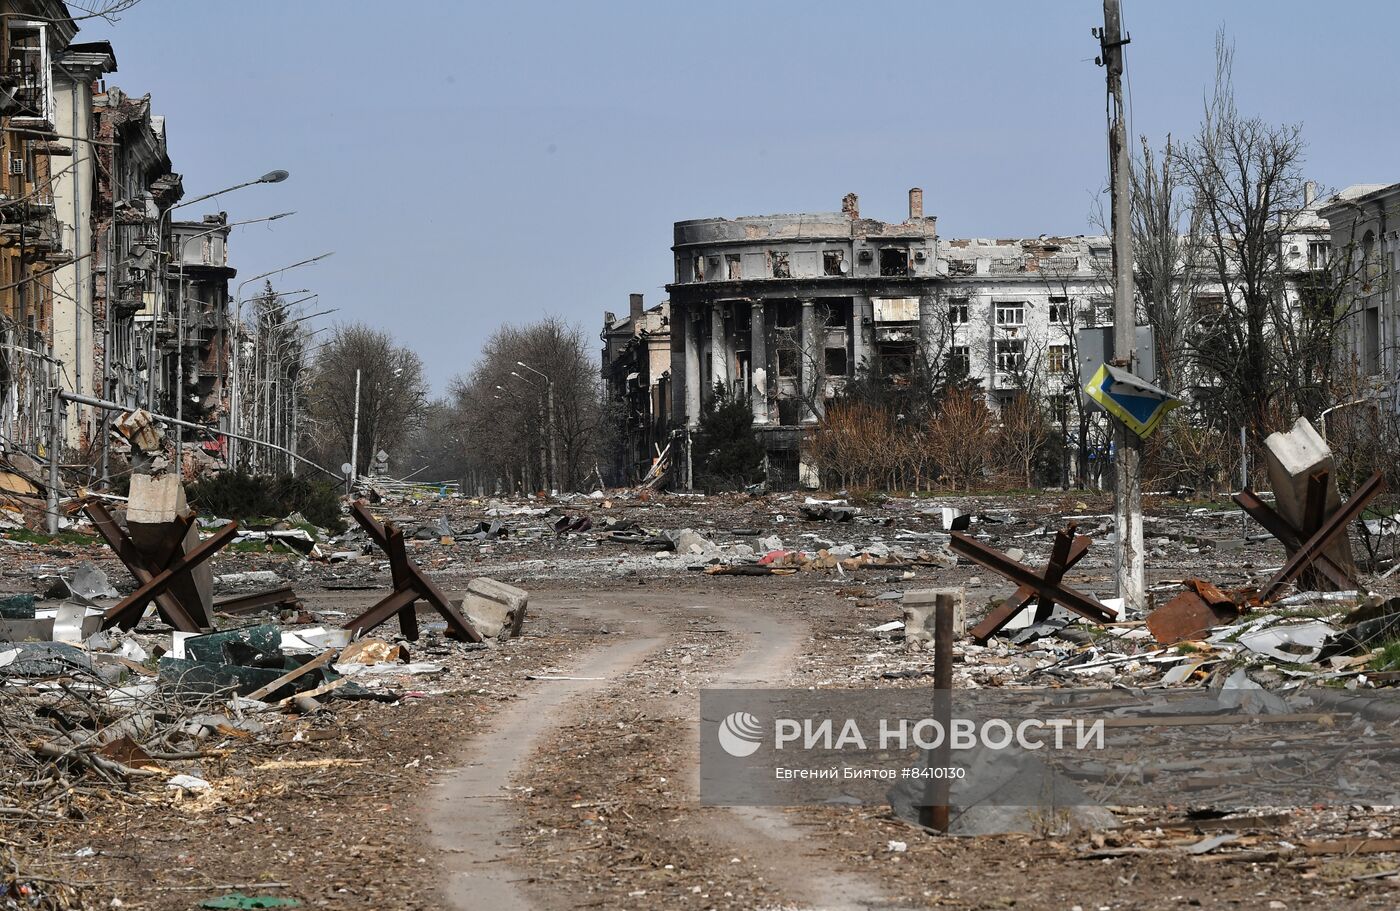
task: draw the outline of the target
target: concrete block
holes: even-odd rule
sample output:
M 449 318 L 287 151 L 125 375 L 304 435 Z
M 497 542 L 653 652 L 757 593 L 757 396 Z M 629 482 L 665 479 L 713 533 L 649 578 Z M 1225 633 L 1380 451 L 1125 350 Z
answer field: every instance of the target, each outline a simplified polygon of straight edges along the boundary
M 1277 512 L 1293 526 L 1301 527 L 1310 475 L 1321 469 L 1332 471 L 1334 467 L 1331 450 L 1306 418 L 1299 418 L 1289 432 L 1274 432 L 1265 441 L 1266 466 L 1275 496 Z M 1325 553 L 1344 571 L 1354 575 L 1355 567 L 1348 540 L 1342 536 Z M 1334 477 L 1329 479 L 1325 513 L 1330 514 L 1340 508 L 1341 499 Z M 1310 581 L 1317 583 L 1325 581 L 1320 576 Z
M 155 524 L 171 522 L 187 514 L 189 509 L 178 473 L 168 472 L 157 476 L 145 474 L 131 474 L 130 487 L 126 514 L 128 523 Z
M 953 629 L 955 640 L 966 637 L 966 609 L 963 589 L 958 588 L 907 590 L 902 597 L 904 616 L 906 646 L 913 648 L 932 649 L 935 623 L 935 606 L 938 594 L 952 594 L 955 600 Z
M 485 638 L 507 638 L 519 636 L 522 629 L 529 597 L 526 591 L 490 578 L 478 577 L 468 583 L 466 595 L 463 601 L 463 610 L 468 619 Z

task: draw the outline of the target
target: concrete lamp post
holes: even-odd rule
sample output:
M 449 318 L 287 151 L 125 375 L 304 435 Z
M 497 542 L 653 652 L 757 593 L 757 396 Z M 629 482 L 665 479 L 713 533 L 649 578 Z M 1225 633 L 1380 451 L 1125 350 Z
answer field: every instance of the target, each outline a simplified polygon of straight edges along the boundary
M 548 455 L 548 467 L 546 483 L 551 492 L 558 487 L 557 453 L 555 443 L 555 419 L 554 386 L 552 378 L 546 374 L 521 361 L 517 361 L 517 365 L 542 378 L 545 382 L 547 451 Z M 510 374 L 533 386 L 529 380 L 513 370 Z

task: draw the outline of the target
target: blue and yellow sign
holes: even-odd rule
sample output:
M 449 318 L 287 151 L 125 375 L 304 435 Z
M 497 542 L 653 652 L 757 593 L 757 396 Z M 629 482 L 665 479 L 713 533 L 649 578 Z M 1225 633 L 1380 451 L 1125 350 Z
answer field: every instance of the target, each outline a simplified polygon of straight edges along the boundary
M 1102 408 L 1121 421 L 1138 436 L 1145 437 L 1151 434 L 1166 414 L 1183 403 L 1165 391 L 1125 370 L 1104 363 L 1084 387 L 1087 395 Z

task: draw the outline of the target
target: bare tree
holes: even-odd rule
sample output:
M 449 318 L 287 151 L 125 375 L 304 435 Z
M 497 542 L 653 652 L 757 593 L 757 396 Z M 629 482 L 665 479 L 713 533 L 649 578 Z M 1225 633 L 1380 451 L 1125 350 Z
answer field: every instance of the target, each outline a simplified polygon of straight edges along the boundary
M 1141 155 L 1130 172 L 1132 222 L 1136 292 L 1149 324 L 1153 328 L 1157 382 L 1172 391 L 1184 381 L 1195 302 L 1202 283 L 1202 258 L 1192 245 L 1202 238 L 1199 222 L 1204 213 L 1200 207 L 1190 205 L 1170 134 L 1160 159 L 1143 136 Z
M 1267 434 L 1288 415 L 1276 397 L 1283 385 L 1274 351 L 1273 322 L 1286 304 L 1286 274 L 1281 239 L 1295 230 L 1304 207 L 1306 184 L 1302 171 L 1304 144 L 1299 124 L 1271 125 L 1259 118 L 1242 116 L 1235 107 L 1232 83 L 1233 49 L 1221 34 L 1217 36 L 1215 87 L 1205 106 L 1203 122 L 1193 140 L 1174 152 L 1174 160 L 1191 195 L 1192 252 L 1199 252 L 1212 284 L 1219 289 L 1212 312 L 1197 314 L 1196 358 L 1210 392 L 1212 413 L 1225 416 L 1236 426 L 1249 426 L 1257 438 Z
M 513 488 L 542 488 L 550 475 L 550 451 L 557 461 L 555 482 L 562 489 L 580 489 L 596 471 L 608 424 L 597 367 L 581 327 L 551 317 L 529 325 L 500 327 L 485 343 L 480 358 L 469 373 L 452 381 L 452 400 L 470 444 L 468 468 Z
M 377 451 L 383 449 L 392 457 L 404 452 L 410 434 L 426 407 L 428 392 L 421 360 L 412 350 L 395 345 L 390 333 L 359 323 L 337 326 L 330 341 L 318 353 L 310 383 L 309 402 L 314 429 L 312 447 L 326 462 L 349 461 L 355 420 L 356 371 L 360 373 L 359 439 L 357 473 L 365 474 Z

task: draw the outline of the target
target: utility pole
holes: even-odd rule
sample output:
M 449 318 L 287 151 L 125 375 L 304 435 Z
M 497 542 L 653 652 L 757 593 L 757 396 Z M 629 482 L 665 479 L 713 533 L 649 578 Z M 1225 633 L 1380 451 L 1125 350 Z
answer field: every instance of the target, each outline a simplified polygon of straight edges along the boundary
M 1131 228 L 1128 151 L 1122 85 L 1124 66 L 1123 47 L 1130 39 L 1122 36 L 1120 0 L 1104 0 L 1104 27 L 1098 34 L 1102 53 L 1097 62 L 1106 68 L 1109 103 L 1109 126 L 1108 137 L 1111 183 L 1112 243 L 1114 275 L 1114 364 L 1135 373 L 1136 323 Z M 1147 609 L 1141 498 L 1141 439 L 1122 422 L 1113 419 L 1115 443 L 1115 517 L 1118 590 L 1126 612 L 1139 612 Z
M 353 421 L 352 426 L 352 449 L 350 463 L 351 467 L 349 481 L 349 485 L 352 490 L 357 473 L 358 437 L 360 405 L 361 370 L 357 367 L 356 372 Z

